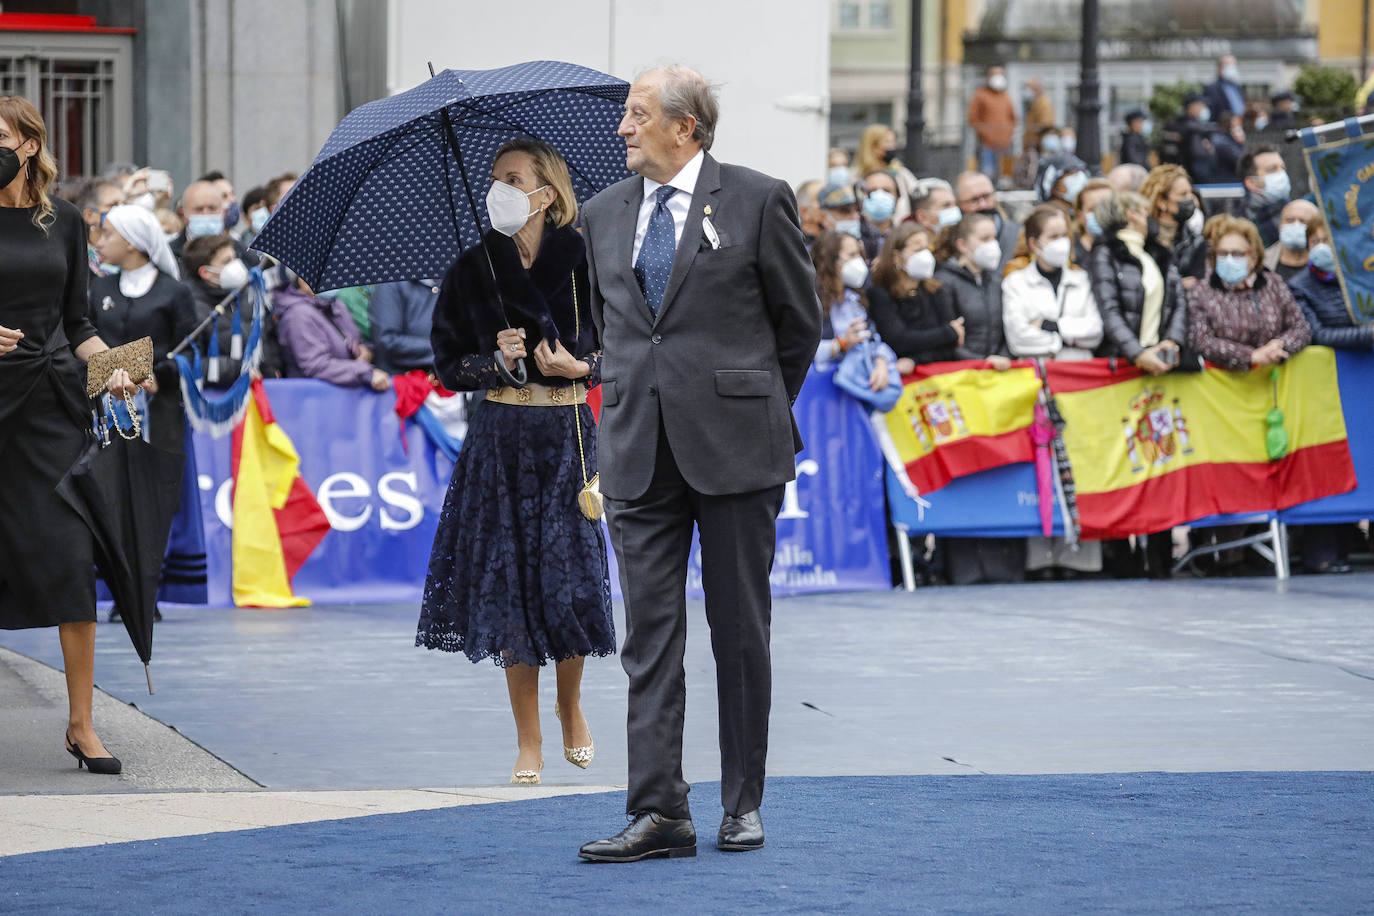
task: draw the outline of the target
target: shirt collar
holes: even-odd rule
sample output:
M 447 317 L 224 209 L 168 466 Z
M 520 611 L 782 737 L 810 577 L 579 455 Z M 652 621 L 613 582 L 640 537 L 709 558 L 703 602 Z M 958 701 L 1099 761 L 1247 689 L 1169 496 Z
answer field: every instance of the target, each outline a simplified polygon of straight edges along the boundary
M 682 168 L 674 177 L 669 180 L 666 184 L 684 192 L 689 196 L 693 194 L 704 159 L 705 150 L 699 150 Z M 647 177 L 643 179 L 644 197 L 648 199 L 663 183 L 655 182 Z
M 121 293 L 128 298 L 133 299 L 140 298 L 148 293 L 155 282 L 159 271 L 156 265 L 150 262 L 136 268 L 125 271 L 121 271 L 118 285 Z

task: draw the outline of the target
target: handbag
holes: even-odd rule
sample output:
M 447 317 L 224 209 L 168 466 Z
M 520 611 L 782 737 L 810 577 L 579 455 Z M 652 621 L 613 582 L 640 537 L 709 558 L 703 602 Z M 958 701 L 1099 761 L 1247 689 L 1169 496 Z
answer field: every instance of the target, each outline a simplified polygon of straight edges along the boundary
M 151 337 L 144 337 L 132 342 L 91 355 L 87 362 L 86 394 L 90 398 L 94 398 L 105 388 L 112 373 L 120 369 L 127 371 L 133 383 L 137 385 L 148 379 L 152 373 L 153 355 L 153 345 Z
M 869 382 L 876 362 L 874 341 L 869 340 L 849 350 L 841 361 L 833 376 L 833 383 L 843 391 L 878 411 L 885 413 L 893 409 L 902 395 L 903 386 L 900 375 L 894 363 L 890 363 L 888 369 L 888 384 L 876 392 L 871 389 Z
M 147 380 L 152 373 L 153 346 L 151 337 L 146 336 L 129 343 L 92 354 L 87 361 L 86 392 L 89 398 L 95 398 L 106 388 L 110 376 L 121 368 L 128 373 L 132 382 L 137 385 Z M 117 420 L 113 424 L 120 437 L 130 440 L 140 438 L 142 433 L 140 415 L 131 395 L 126 392 L 123 397 L 131 420 L 131 430 L 127 432 Z M 114 417 L 113 403 L 107 394 L 106 403 L 109 416 Z
M 599 488 L 599 473 L 588 479 L 587 474 L 578 406 L 578 382 L 574 379 L 573 386 L 574 395 L 572 409 L 574 414 L 573 421 L 577 436 L 583 486 L 578 494 L 577 501 L 579 510 L 589 521 L 599 521 L 604 513 L 604 501 Z M 576 277 L 573 273 L 572 284 L 576 340 L 580 340 L 580 320 L 576 286 Z

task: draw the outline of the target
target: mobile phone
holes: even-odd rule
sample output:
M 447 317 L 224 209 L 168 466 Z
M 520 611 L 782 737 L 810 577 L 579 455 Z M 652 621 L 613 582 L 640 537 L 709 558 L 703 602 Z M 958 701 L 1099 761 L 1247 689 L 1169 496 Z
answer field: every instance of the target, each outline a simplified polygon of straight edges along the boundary
M 1173 348 L 1157 350 L 1158 357 L 1165 366 L 1173 367 L 1177 365 L 1179 357 L 1179 351 Z
M 170 189 L 171 185 L 170 176 L 168 172 L 161 170 L 153 170 L 148 173 L 146 181 L 146 187 L 151 191 L 166 191 Z

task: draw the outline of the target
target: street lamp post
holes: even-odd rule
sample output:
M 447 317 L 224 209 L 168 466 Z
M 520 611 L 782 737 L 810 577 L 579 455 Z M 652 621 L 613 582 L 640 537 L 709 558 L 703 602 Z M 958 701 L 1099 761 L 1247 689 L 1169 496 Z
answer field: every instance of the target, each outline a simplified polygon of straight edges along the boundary
M 907 117 L 905 122 L 906 140 L 904 164 L 919 174 L 924 165 L 925 148 L 924 133 L 925 124 L 924 113 L 924 96 L 922 84 L 922 32 L 923 0 L 910 0 L 910 35 L 909 86 L 907 106 Z
M 1092 168 L 1100 167 L 1102 152 L 1099 125 L 1101 105 L 1099 97 L 1098 48 L 1099 29 L 1098 18 L 1098 0 L 1083 0 L 1082 9 L 1081 69 L 1078 107 L 1077 148 L 1078 156 Z

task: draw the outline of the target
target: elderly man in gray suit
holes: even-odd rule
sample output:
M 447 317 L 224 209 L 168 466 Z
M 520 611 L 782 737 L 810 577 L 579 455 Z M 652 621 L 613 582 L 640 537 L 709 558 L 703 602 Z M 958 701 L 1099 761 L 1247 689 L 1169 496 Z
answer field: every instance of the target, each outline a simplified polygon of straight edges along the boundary
M 595 862 L 695 855 L 696 843 L 681 764 L 685 703 L 686 575 L 693 524 L 699 529 L 707 616 L 716 663 L 724 814 L 716 845 L 735 852 L 763 847 L 763 826 L 758 812 L 763 794 L 771 689 L 769 577 L 784 486 L 795 477 L 795 454 L 802 445 L 790 412 L 820 341 L 821 312 L 794 198 L 786 183 L 743 167 L 721 164 L 709 155 L 719 110 L 710 85 L 696 72 L 673 66 L 640 75 L 630 89 L 619 133 L 626 141 L 628 167 L 639 175 L 618 183 L 587 202 L 583 219 L 592 298 L 591 309 L 603 348 L 599 467 L 612 541 L 618 559 L 627 620 L 622 659 L 628 678 L 629 826 L 618 835 L 583 845 L 579 855 Z

